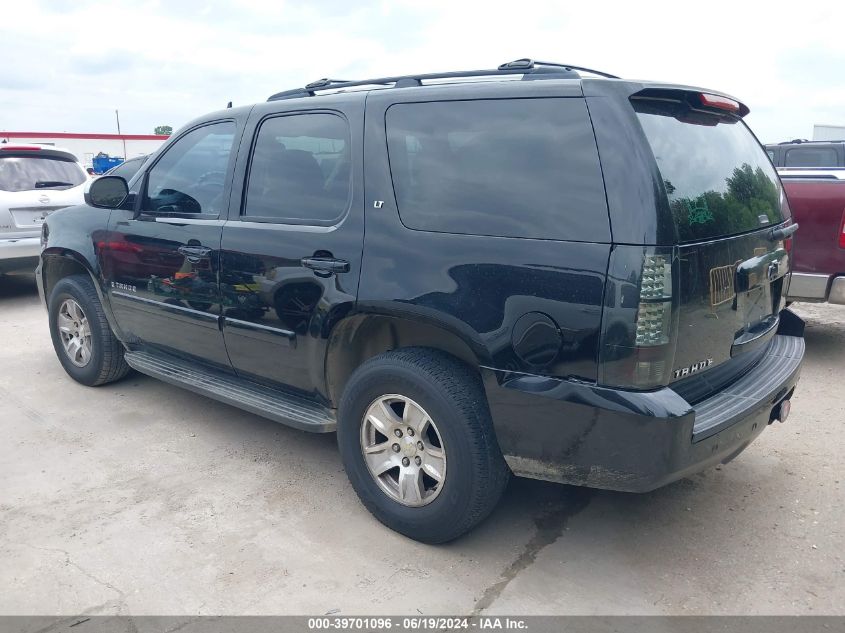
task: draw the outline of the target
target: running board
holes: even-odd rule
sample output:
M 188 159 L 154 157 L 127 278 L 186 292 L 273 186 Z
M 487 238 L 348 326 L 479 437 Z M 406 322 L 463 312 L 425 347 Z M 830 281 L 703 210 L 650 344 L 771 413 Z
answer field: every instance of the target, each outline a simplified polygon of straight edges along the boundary
M 333 413 L 330 409 L 304 399 L 233 376 L 215 372 L 181 360 L 141 351 L 127 351 L 124 358 L 131 368 L 147 375 L 300 430 L 318 433 L 332 432 L 336 430 L 336 421 Z

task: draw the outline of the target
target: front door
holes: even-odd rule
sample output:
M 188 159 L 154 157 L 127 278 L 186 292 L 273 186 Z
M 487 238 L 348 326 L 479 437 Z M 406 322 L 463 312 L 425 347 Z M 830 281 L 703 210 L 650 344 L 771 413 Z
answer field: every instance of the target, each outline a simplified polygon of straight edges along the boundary
M 244 377 L 279 384 L 318 398 L 323 393 L 325 346 L 333 325 L 354 307 L 360 268 L 363 233 L 362 172 L 359 158 L 362 154 L 363 99 L 351 103 L 347 100 L 336 110 L 326 109 L 290 112 L 291 107 L 277 101 L 254 107 L 243 138 L 250 141 L 251 151 L 239 153 L 235 182 L 244 186 L 240 196 L 235 188 L 230 217 L 223 229 L 221 256 L 221 300 L 223 304 L 223 329 L 228 353 L 235 371 Z
M 210 362 L 230 371 L 219 322 L 221 311 L 219 280 L 221 230 L 229 198 L 234 145 L 238 128 L 235 120 L 207 123 L 189 130 L 168 146 L 143 175 L 137 202 L 132 210 L 117 210 L 112 213 L 108 237 L 101 245 L 104 272 L 114 315 L 126 341 L 135 346 L 149 347 Z

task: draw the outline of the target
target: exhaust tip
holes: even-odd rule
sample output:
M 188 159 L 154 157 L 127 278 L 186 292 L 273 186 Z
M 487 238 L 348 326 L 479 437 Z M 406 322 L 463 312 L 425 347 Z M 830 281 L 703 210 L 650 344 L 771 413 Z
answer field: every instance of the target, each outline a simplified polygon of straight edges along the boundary
M 772 413 L 772 419 L 777 420 L 783 423 L 788 419 L 791 409 L 791 401 L 788 399 L 782 401 L 779 405 L 775 407 Z

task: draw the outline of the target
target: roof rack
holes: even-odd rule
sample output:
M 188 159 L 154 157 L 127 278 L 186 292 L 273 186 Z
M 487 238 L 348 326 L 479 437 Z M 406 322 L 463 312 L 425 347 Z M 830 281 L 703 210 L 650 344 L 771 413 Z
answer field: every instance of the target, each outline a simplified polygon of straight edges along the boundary
M 522 58 L 501 65 L 495 69 L 460 71 L 397 76 L 360 80 L 342 80 L 325 78 L 309 83 L 305 87 L 280 92 L 270 96 L 267 101 L 272 101 L 313 96 L 319 91 L 325 90 L 367 86 L 396 88 L 416 86 L 421 86 L 423 81 L 445 79 L 515 75 L 522 74 L 524 79 L 548 79 L 564 76 L 579 77 L 578 71 L 585 72 L 607 78 L 618 79 L 617 76 L 601 71 L 573 65 L 539 61 L 526 58 Z
M 792 139 L 794 140 L 780 142 L 776 145 L 799 144 L 829 143 L 840 143 L 845 142 L 845 140 L 841 139 L 814 140 L 802 139 Z

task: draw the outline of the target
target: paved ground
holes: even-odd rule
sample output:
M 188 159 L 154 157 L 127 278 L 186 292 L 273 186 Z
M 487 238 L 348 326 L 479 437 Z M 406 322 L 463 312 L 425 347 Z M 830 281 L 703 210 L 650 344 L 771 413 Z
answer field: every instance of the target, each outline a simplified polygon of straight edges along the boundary
M 606 493 L 529 481 L 514 480 L 495 515 L 469 536 L 442 548 L 419 545 L 381 527 L 358 502 L 343 473 L 333 437 L 307 435 L 136 374 L 116 385 L 95 389 L 82 388 L 66 376 L 53 354 L 44 313 L 30 282 L 0 279 L 0 580 L 0 614 L 231 614 L 318 613 L 427 614 L 480 612 L 492 614 L 711 614 L 716 613 L 845 614 L 845 518 L 842 372 L 845 368 L 845 307 L 796 306 L 808 320 L 807 359 L 789 423 L 772 427 L 736 461 L 647 495 Z

